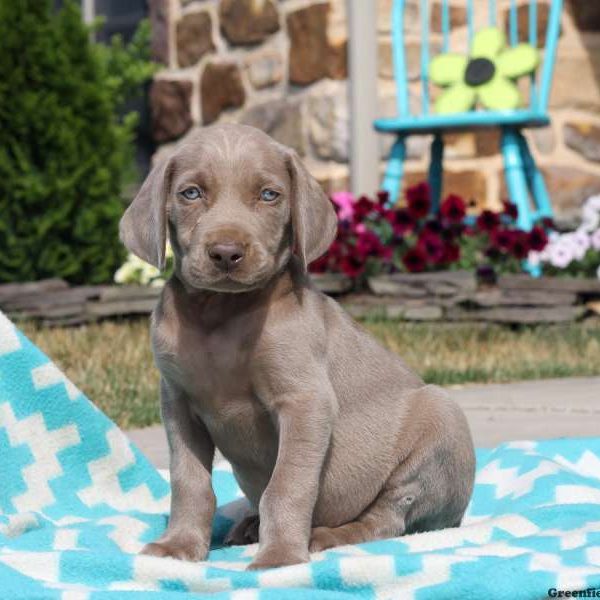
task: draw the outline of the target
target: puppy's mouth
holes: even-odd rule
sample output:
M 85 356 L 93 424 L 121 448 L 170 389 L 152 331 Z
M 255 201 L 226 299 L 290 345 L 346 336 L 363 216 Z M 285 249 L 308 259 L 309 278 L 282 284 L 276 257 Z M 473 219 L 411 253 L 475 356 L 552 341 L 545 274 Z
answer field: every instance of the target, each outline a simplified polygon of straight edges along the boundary
M 267 269 L 258 268 L 251 273 L 241 271 L 243 270 L 222 271 L 215 269 L 211 269 L 207 272 L 198 268 L 190 267 L 189 272 L 190 277 L 186 277 L 188 285 L 197 289 L 219 292 L 234 293 L 240 293 L 250 291 L 262 287 L 268 279 L 266 275 Z

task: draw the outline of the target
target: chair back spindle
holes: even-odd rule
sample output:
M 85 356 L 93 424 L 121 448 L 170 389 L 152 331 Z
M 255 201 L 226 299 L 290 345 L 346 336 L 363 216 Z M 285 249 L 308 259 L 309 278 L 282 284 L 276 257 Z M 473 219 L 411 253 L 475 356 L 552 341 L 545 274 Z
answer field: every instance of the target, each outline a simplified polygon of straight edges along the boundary
M 422 113 L 425 115 L 429 114 L 430 104 L 428 75 L 430 59 L 430 36 L 429 13 L 429 0 L 421 0 L 420 5 L 421 15 L 428 15 L 421 18 L 421 62 L 420 71 L 421 83 L 422 105 Z
M 474 11 L 474 0 L 467 0 L 467 16 L 468 38 L 468 42 L 467 53 L 471 47 L 474 35 L 475 30 Z M 447 4 L 449 0 L 443 0 L 443 2 Z

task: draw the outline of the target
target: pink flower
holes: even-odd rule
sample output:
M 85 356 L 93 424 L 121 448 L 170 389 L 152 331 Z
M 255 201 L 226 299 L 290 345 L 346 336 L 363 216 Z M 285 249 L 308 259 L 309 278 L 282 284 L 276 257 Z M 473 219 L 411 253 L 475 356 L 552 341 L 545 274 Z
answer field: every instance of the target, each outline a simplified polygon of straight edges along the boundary
M 595 250 L 600 251 L 600 229 L 597 229 L 596 231 L 591 234 L 590 238 L 592 246 Z
M 355 197 L 349 192 L 336 192 L 331 195 L 332 201 L 338 210 L 338 218 L 341 220 L 352 220 L 354 212 Z

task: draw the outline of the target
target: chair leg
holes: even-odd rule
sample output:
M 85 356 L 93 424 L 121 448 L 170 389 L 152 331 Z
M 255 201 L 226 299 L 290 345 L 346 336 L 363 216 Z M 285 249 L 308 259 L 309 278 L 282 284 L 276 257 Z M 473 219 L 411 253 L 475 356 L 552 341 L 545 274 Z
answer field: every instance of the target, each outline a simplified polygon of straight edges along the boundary
M 543 218 L 553 218 L 553 211 L 549 194 L 542 173 L 538 168 L 532 155 L 527 141 L 521 132 L 518 132 L 519 145 L 522 159 L 524 164 L 529 187 L 535 204 L 536 210 L 535 220 Z
M 517 224 L 519 228 L 529 232 L 533 224 L 525 167 L 522 156 L 519 141 L 518 132 L 511 128 L 503 128 L 501 141 L 506 181 L 510 198 L 517 206 L 518 210 L 518 217 Z M 536 277 L 541 274 L 540 268 L 532 265 L 526 261 L 523 264 L 524 269 L 529 272 L 532 276 Z
M 404 163 L 406 156 L 406 145 L 405 136 L 399 135 L 394 143 L 390 152 L 382 186 L 382 189 L 389 194 L 388 207 L 392 207 L 397 203 L 402 184 L 404 169 Z
M 519 212 L 517 224 L 519 228 L 529 231 L 532 226 L 532 219 L 525 167 L 523 162 L 518 137 L 518 133 L 513 129 L 505 127 L 502 131 L 502 138 L 501 142 L 506 181 L 510 199 L 516 204 Z
M 437 214 L 439 210 L 442 190 L 443 168 L 444 141 L 441 134 L 436 133 L 433 141 L 431 145 L 431 149 L 429 173 L 428 177 L 431 193 L 431 197 L 432 203 L 431 212 Z

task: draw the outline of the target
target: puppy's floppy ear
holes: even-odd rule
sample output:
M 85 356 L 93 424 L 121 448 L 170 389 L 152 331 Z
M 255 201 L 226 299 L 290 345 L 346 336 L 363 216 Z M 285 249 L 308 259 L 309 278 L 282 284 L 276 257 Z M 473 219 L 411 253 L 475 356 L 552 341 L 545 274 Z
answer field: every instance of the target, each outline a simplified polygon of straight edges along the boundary
M 292 183 L 291 214 L 294 244 L 294 253 L 299 257 L 304 270 L 312 262 L 324 254 L 336 236 L 337 228 L 337 217 L 331 202 L 318 183 L 305 167 L 295 151 L 289 151 L 288 166 Z
M 150 173 L 137 194 L 125 212 L 120 222 L 120 238 L 127 249 L 140 258 L 160 269 L 164 269 L 165 261 L 166 231 L 166 204 L 170 180 L 171 159 L 163 159 Z

